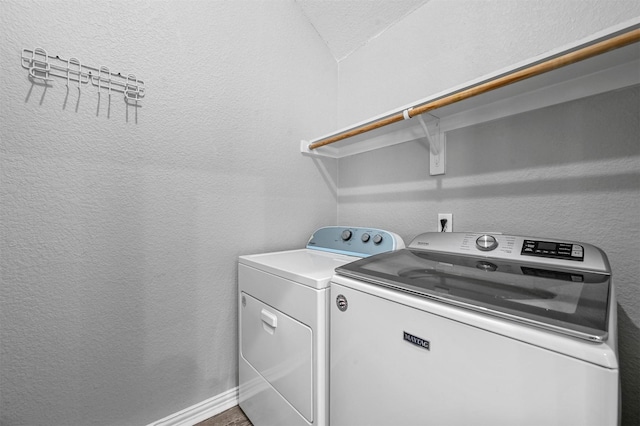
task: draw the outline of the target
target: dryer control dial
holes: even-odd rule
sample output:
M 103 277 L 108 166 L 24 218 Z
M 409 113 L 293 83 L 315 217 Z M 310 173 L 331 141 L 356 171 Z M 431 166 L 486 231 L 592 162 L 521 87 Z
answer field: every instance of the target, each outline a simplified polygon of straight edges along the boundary
M 479 250 L 484 251 L 490 251 L 495 249 L 498 245 L 496 238 L 490 235 L 483 235 L 476 239 L 476 246 Z

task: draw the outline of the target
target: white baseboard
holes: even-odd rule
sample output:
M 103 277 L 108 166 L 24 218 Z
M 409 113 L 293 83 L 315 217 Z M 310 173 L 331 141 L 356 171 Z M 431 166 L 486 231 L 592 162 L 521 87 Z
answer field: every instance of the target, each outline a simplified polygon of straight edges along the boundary
M 229 390 L 185 409 L 152 423 L 147 426 L 192 426 L 198 423 L 237 405 L 238 405 L 238 386 Z

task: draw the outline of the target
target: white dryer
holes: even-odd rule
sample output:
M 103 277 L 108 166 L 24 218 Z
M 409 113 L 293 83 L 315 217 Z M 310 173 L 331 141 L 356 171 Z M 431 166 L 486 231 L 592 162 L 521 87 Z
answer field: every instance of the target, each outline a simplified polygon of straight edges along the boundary
M 354 227 L 323 227 L 314 232 L 304 249 L 240 256 L 238 268 L 239 298 L 239 405 L 255 426 L 270 425 L 328 425 L 328 362 L 329 292 L 330 280 L 336 268 L 362 258 L 405 247 L 402 239 L 396 234 L 378 229 Z
M 332 426 L 377 425 L 550 425 L 613 426 L 619 423 L 619 374 L 617 346 L 616 301 L 609 263 L 604 252 L 589 244 L 531 237 L 466 233 L 427 233 L 417 236 L 406 249 L 370 257 L 338 268 L 331 285 L 330 400 Z

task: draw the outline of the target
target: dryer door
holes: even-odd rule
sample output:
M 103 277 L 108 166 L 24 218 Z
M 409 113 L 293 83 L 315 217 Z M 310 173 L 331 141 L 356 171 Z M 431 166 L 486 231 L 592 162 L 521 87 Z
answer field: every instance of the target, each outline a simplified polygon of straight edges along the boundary
M 312 330 L 307 326 L 242 291 L 241 296 L 241 356 L 262 376 L 298 411 L 310 422 L 313 422 L 312 389 L 313 382 L 312 373 Z

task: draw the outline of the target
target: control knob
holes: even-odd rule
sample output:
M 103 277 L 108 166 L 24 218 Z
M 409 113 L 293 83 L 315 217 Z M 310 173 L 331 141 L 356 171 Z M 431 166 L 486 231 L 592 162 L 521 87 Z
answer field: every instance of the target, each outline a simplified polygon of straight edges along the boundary
M 364 233 L 361 237 L 361 239 L 363 243 L 367 243 L 370 239 L 370 235 L 368 233 Z
M 486 234 L 481 236 L 476 240 L 476 246 L 479 250 L 484 251 L 489 251 L 493 250 L 498 246 L 498 242 L 495 237 Z
M 373 238 L 373 240 L 374 244 L 378 245 L 379 244 L 382 242 L 383 238 L 380 234 L 376 234 Z
M 341 235 L 342 240 L 344 241 L 348 241 L 352 236 L 352 232 L 349 230 L 344 230 Z

